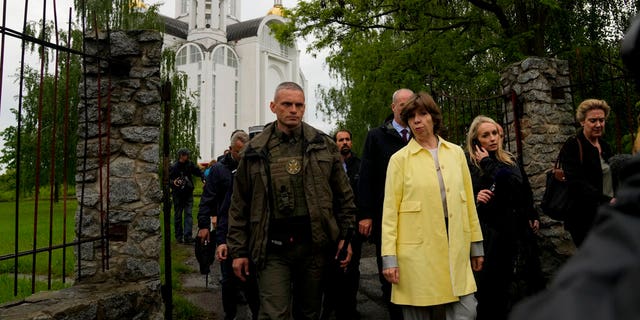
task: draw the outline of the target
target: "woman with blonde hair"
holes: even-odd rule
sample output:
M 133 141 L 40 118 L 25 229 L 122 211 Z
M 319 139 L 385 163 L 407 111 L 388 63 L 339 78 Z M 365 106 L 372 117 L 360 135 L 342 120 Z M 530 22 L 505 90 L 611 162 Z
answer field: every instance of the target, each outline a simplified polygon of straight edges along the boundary
M 610 146 L 603 138 L 606 120 L 610 112 L 610 108 L 605 100 L 593 99 L 588 99 L 581 102 L 576 111 L 576 118 L 582 128 L 575 136 L 568 139 L 564 144 L 559 154 L 559 158 L 568 183 L 570 203 L 565 222 L 565 228 L 569 231 L 576 246 L 580 246 L 586 237 L 593 224 L 597 209 L 600 205 L 610 202 L 613 197 L 613 182 L 611 169 L 608 160 L 612 155 L 612 150 Z
M 466 146 L 469 157 L 469 167 L 472 179 L 478 214 L 483 233 L 484 241 L 485 263 L 482 271 L 476 273 L 478 288 L 476 295 L 478 302 L 478 319 L 488 319 L 495 320 L 506 319 L 511 307 L 517 300 L 538 290 L 541 285 L 539 262 L 537 258 L 537 248 L 533 234 L 538 230 L 539 224 L 537 212 L 533 208 L 532 192 L 526 175 L 519 165 L 514 155 L 503 149 L 503 140 L 500 126 L 494 119 L 481 115 L 473 120 L 469 129 Z M 522 289 L 515 292 L 511 289 L 516 287 L 517 279 L 523 279 L 522 283 L 517 283 Z

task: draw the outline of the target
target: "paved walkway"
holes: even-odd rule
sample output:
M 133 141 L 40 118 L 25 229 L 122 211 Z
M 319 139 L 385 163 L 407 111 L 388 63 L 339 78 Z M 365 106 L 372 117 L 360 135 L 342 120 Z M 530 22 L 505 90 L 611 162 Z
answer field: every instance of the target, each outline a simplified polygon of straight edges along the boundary
M 186 263 L 194 272 L 182 276 L 180 280 L 183 288 L 177 293 L 204 310 L 211 311 L 206 319 L 223 319 L 223 315 L 220 291 L 221 289 L 218 281 L 220 273 L 219 270 L 219 265 L 216 261 L 212 266 L 208 279 L 205 283 L 205 276 L 200 274 L 195 256 L 191 255 Z M 359 311 L 362 319 L 379 320 L 388 319 L 388 314 L 385 306 L 381 299 L 380 284 L 378 278 L 373 244 L 366 244 L 363 248 L 363 255 L 360 268 L 361 274 L 360 287 L 357 298 Z M 237 319 L 250 319 L 250 311 L 246 305 L 242 305 L 239 309 Z M 172 250 L 188 250 L 193 253 L 193 246 L 179 245 Z

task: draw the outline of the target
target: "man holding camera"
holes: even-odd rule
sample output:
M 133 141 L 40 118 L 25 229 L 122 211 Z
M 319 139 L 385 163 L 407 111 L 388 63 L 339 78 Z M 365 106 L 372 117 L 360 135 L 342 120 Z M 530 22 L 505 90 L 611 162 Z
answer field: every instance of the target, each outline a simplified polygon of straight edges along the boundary
M 189 160 L 190 150 L 183 148 L 178 151 L 178 159 L 169 169 L 169 179 L 173 197 L 174 207 L 174 230 L 177 243 L 193 243 L 192 230 L 193 219 L 192 215 L 194 183 L 193 176 L 197 176 L 204 181 L 204 175 L 198 166 Z

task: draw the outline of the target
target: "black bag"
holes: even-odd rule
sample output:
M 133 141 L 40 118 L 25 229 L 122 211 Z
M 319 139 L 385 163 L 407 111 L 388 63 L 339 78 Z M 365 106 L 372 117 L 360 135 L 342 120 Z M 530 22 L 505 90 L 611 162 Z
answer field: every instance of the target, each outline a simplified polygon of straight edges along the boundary
M 560 160 L 561 150 L 553 168 L 547 172 L 545 191 L 541 203 L 541 209 L 546 215 L 555 220 L 562 221 L 566 219 L 568 211 L 571 205 L 571 200 L 569 193 L 568 183 L 561 165 Z M 582 146 L 580 140 L 576 137 L 579 149 L 580 162 L 582 163 L 583 158 Z
M 558 160 L 555 167 L 547 172 L 545 192 L 544 193 L 541 204 L 541 208 L 546 215 L 555 220 L 562 221 L 566 220 L 566 214 L 570 206 L 570 202 L 568 186 L 563 170 L 559 166 Z

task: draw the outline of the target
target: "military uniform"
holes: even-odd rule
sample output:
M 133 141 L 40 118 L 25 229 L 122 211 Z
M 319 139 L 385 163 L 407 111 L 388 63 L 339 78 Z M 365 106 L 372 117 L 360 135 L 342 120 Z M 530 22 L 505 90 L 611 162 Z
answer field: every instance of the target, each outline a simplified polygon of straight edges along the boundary
M 250 141 L 246 148 L 237 171 L 229 216 L 229 229 L 227 244 L 232 258 L 250 258 L 258 268 L 258 279 L 261 303 L 260 318 L 277 319 L 288 319 L 290 298 L 294 297 L 294 318 L 318 319 L 322 292 L 321 285 L 323 269 L 326 263 L 336 253 L 338 237 L 345 236 L 347 229 L 354 227 L 355 217 L 354 197 L 347 177 L 343 169 L 337 147 L 331 138 L 305 123 L 293 130 L 293 135 L 284 135 L 273 122 L 265 128 L 263 132 Z

